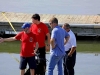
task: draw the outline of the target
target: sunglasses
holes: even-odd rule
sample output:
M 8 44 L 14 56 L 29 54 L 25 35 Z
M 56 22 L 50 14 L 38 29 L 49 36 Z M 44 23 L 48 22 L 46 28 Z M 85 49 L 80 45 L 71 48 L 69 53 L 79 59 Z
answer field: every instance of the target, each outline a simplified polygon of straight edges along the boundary
M 49 25 L 53 24 L 54 23 L 49 23 Z

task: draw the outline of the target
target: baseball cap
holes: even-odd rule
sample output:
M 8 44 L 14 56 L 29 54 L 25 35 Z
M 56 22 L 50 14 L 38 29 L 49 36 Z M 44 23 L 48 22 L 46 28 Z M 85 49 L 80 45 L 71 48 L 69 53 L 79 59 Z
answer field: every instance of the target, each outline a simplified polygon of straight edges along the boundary
M 32 25 L 29 23 L 24 23 L 21 28 L 26 29 L 24 28 L 28 28 Z

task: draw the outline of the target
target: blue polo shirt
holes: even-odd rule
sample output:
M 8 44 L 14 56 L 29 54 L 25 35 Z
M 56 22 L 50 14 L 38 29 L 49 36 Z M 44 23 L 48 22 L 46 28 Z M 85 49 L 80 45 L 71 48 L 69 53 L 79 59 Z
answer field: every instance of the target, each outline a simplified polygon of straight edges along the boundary
M 69 35 L 66 31 L 59 26 L 55 26 L 57 27 L 53 28 L 51 35 L 51 39 L 52 37 L 55 41 L 55 48 L 51 49 L 53 48 L 50 48 L 50 53 L 56 55 L 56 56 L 65 55 L 64 41 L 64 38 L 68 37 Z

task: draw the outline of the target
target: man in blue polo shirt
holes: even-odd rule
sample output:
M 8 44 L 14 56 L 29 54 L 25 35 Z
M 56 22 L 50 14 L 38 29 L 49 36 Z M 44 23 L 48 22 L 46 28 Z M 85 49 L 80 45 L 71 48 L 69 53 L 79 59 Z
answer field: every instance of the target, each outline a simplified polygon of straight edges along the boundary
M 53 29 L 51 34 L 50 45 L 50 54 L 51 52 L 50 57 L 50 61 L 48 67 L 48 75 L 53 75 L 53 71 L 55 67 L 56 63 L 58 67 L 58 75 L 63 75 L 62 66 L 62 60 L 65 54 L 64 44 L 66 44 L 69 38 L 69 34 L 63 29 L 59 26 L 58 27 L 58 22 L 57 18 L 53 17 L 55 18 L 50 19 L 50 22 L 49 20 L 51 28 Z M 65 37 L 65 41 L 64 43 L 64 39 Z

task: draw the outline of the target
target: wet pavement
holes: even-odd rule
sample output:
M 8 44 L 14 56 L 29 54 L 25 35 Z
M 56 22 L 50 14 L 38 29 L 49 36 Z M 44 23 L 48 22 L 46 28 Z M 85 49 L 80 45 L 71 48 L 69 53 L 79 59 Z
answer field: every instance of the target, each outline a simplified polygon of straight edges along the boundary
M 90 53 L 77 53 L 77 56 L 75 68 L 75 75 L 100 75 L 100 54 Z M 19 63 L 16 59 L 16 57 L 19 61 L 19 54 L 14 54 L 4 53 L 0 53 L 0 75 L 20 75 L 19 68 Z M 57 69 L 55 66 L 54 75 L 57 75 Z M 49 55 L 50 54 L 45 55 L 47 56 L 47 60 L 49 60 Z M 49 61 L 46 63 L 48 64 Z M 47 75 L 47 73 L 45 74 Z

